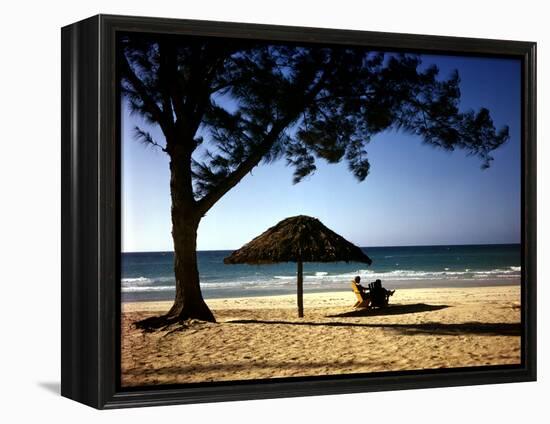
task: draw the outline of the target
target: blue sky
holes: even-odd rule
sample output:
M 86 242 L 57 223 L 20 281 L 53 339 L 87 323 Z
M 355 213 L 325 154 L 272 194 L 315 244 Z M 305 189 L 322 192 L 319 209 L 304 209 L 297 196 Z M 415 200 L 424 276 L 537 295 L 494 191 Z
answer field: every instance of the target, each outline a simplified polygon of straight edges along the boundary
M 199 250 L 236 249 L 285 217 L 302 214 L 318 217 L 325 225 L 359 246 L 388 246 L 454 244 L 519 243 L 521 226 L 520 113 L 520 61 L 506 59 L 422 55 L 424 65 L 435 64 L 440 68 L 440 77 L 448 77 L 452 70 L 458 69 L 461 79 L 461 109 L 477 109 L 482 106 L 489 108 L 497 128 L 508 124 L 510 128 L 510 140 L 493 153 L 495 159 L 489 169 L 481 170 L 481 159 L 467 156 L 465 151 L 446 152 L 422 144 L 420 138 L 393 131 L 382 133 L 373 138 L 367 149 L 371 168 L 370 174 L 364 182 L 358 182 L 347 169 L 346 163 L 330 164 L 318 159 L 316 173 L 296 185 L 292 184 L 292 170 L 282 160 L 274 164 L 258 166 L 212 208 L 200 223 L 197 243 Z M 171 235 L 168 158 L 162 151 L 144 146 L 133 138 L 133 128 L 137 125 L 150 130 L 159 141 L 163 141 L 160 131 L 149 126 L 122 107 L 122 251 L 173 251 Z

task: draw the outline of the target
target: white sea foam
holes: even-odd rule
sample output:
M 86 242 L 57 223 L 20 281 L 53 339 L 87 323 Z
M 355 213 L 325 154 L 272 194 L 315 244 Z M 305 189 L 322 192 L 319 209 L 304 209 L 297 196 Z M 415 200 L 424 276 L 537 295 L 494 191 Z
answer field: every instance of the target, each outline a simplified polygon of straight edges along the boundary
M 133 286 L 143 286 L 152 285 L 160 283 L 174 283 L 175 279 L 171 276 L 150 278 L 139 276 L 141 277 L 125 278 L 121 279 L 122 286 L 132 287 Z
M 121 290 L 123 292 L 150 292 L 167 291 L 174 290 L 175 286 L 135 286 L 131 287 L 122 287 Z
M 380 279 L 384 281 L 395 282 L 441 280 L 468 280 L 501 279 L 505 280 L 519 277 L 522 267 L 512 266 L 507 268 L 500 268 L 489 270 L 483 270 L 473 271 L 469 269 L 450 271 L 447 267 L 445 271 L 405 270 L 395 270 L 387 272 L 379 272 L 369 269 L 361 269 L 351 272 L 336 274 L 320 271 L 304 276 L 304 284 L 309 286 L 330 287 L 341 287 L 356 276 L 360 276 L 364 282 Z M 297 274 L 293 273 L 288 275 L 264 276 L 259 275 L 254 278 L 245 278 L 233 280 L 209 281 L 202 281 L 200 286 L 206 289 L 241 289 L 246 290 L 283 288 L 294 286 Z M 161 277 L 153 279 L 142 277 L 122 278 L 122 292 L 154 292 L 175 290 L 175 282 L 173 277 Z
M 354 272 L 338 274 L 327 274 L 319 275 L 317 274 L 304 276 L 305 281 L 345 281 L 350 280 L 356 276 L 360 276 L 363 279 L 369 280 L 380 279 L 400 281 L 401 280 L 434 279 L 457 278 L 478 278 L 499 276 L 505 278 L 509 276 L 515 277 L 519 267 L 510 267 L 514 269 L 496 269 L 484 271 L 473 271 L 469 270 L 459 271 L 424 271 L 402 270 L 397 270 L 386 272 L 378 272 L 370 270 L 358 270 Z M 281 279 L 295 279 L 295 276 L 281 276 L 275 277 Z
M 152 283 L 152 280 L 148 278 L 144 277 L 138 277 L 136 278 L 123 278 L 122 281 L 123 286 L 146 285 Z

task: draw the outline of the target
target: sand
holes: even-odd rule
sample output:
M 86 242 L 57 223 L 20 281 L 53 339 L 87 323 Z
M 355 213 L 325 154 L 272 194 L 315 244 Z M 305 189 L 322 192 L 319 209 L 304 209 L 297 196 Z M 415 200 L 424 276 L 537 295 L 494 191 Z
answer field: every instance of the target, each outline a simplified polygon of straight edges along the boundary
M 397 290 L 387 309 L 371 311 L 352 309 L 355 299 L 353 292 L 312 293 L 304 295 L 305 318 L 297 318 L 295 295 L 211 300 L 207 301 L 219 323 L 190 322 L 185 325 L 173 325 L 162 331 L 144 332 L 135 328 L 133 321 L 168 311 L 172 302 L 139 302 L 123 304 L 122 312 L 121 382 L 123 386 L 130 386 L 311 376 L 510 364 L 520 364 L 520 286 L 497 287 L 408 289 Z

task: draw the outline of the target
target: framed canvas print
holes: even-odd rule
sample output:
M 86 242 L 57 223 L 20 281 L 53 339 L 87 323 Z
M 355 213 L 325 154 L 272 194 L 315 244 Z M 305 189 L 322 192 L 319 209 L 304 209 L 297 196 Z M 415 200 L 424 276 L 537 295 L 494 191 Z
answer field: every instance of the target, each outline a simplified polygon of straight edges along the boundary
M 535 43 L 228 23 L 99 15 L 62 28 L 62 395 L 97 408 L 107 408 L 525 381 L 536 379 Z

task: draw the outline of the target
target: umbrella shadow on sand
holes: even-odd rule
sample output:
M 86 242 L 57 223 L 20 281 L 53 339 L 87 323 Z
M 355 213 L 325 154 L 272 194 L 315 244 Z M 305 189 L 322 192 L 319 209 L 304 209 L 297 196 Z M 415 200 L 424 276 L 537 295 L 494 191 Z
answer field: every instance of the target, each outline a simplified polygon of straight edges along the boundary
M 327 317 L 332 318 L 359 317 L 381 316 L 392 315 L 397 315 L 415 313 L 436 311 L 450 307 L 447 305 L 432 305 L 421 303 L 415 304 L 395 304 L 384 308 L 368 309 L 363 308 L 332 315 L 328 315 Z
M 497 336 L 521 336 L 521 325 L 517 323 L 491 323 L 475 322 L 453 323 L 430 322 L 420 323 L 378 323 L 339 321 L 294 321 L 272 320 L 242 319 L 227 321 L 227 323 L 236 324 L 270 324 L 277 325 L 286 324 L 292 326 L 316 326 L 339 327 L 378 328 L 392 330 L 404 335 L 414 335 L 418 334 L 429 335 L 463 335 L 467 334 L 474 335 Z M 327 316 L 325 318 L 351 318 L 377 316 L 394 315 L 434 311 L 448 308 L 448 305 L 431 305 L 419 303 L 415 304 L 392 305 L 386 308 L 374 309 L 360 309 Z

